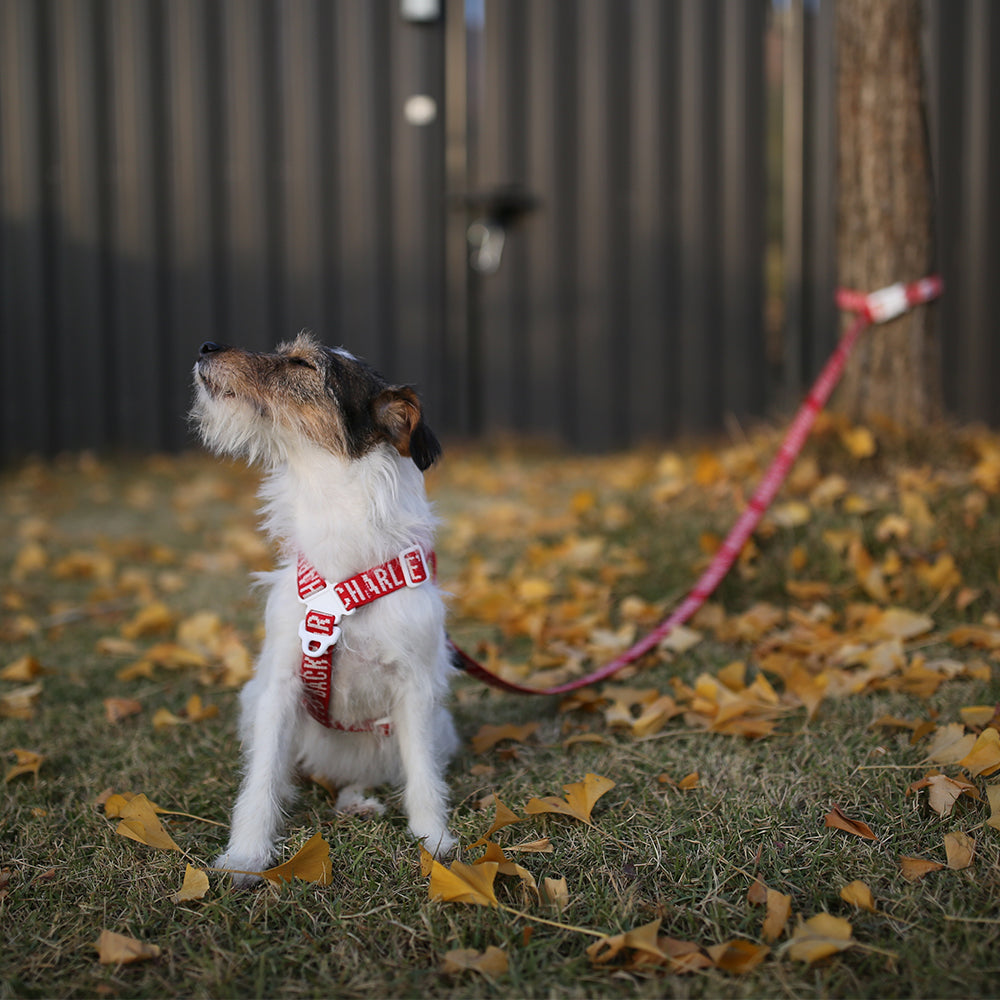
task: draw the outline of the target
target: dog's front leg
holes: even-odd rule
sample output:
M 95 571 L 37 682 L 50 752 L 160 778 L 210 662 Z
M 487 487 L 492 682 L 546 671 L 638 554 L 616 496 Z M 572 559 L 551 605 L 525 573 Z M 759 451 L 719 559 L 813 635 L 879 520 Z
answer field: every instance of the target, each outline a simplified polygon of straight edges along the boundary
M 297 730 L 301 691 L 294 678 L 294 669 L 283 664 L 278 668 L 265 644 L 258 667 L 258 676 L 244 689 L 241 728 L 244 746 L 244 775 L 233 811 L 230 838 L 226 851 L 217 859 L 215 866 L 241 872 L 257 872 L 266 869 L 274 854 L 285 806 L 294 794 L 293 772 L 295 761 L 294 735 Z M 253 875 L 233 874 L 235 885 L 244 886 L 257 881 Z
M 442 755 L 438 750 L 440 734 L 434 729 L 441 721 L 438 717 L 441 708 L 425 693 L 412 691 L 398 704 L 393 716 L 398 740 L 405 781 L 403 798 L 411 835 L 422 841 L 427 850 L 438 857 L 448 854 L 454 849 L 456 842 L 447 827 L 448 798 L 443 773 Z

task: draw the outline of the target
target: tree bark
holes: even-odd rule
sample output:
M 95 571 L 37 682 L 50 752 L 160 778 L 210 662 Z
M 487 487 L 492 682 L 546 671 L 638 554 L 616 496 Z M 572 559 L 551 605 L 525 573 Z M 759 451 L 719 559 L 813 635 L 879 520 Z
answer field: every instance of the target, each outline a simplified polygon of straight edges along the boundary
M 899 281 L 912 281 L 931 273 L 933 266 L 933 197 L 921 54 L 921 0 L 835 0 L 838 67 L 838 281 L 845 287 L 869 292 Z M 857 423 L 886 418 L 903 430 L 913 430 L 942 415 L 942 388 L 939 347 L 931 309 L 920 307 L 890 323 L 872 330 L 860 340 L 833 405 Z

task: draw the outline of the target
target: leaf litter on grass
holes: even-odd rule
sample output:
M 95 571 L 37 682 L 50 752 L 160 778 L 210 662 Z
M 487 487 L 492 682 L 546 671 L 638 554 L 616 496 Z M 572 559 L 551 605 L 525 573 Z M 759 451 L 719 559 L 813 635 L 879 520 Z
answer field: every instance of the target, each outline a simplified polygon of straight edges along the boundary
M 942 476 L 921 468 L 886 475 L 887 489 L 867 491 L 808 458 L 793 475 L 788 497 L 764 523 L 737 563 L 733 580 L 750 598 L 731 610 L 732 590 L 615 683 L 565 699 L 561 706 L 570 748 L 593 741 L 654 741 L 682 730 L 757 740 L 817 718 L 833 700 L 895 692 L 926 700 L 954 680 L 989 681 L 1000 649 L 1000 621 L 989 611 L 997 582 L 972 577 L 939 523 L 939 496 L 958 493 L 963 527 L 973 533 L 1000 491 L 994 450 L 973 439 L 978 461 Z M 498 496 L 470 515 L 460 512 L 443 531 L 441 549 L 458 567 L 444 583 L 455 595 L 455 619 L 492 633 L 477 649 L 500 671 L 529 684 L 572 678 L 625 646 L 669 611 L 664 595 L 636 592 L 661 557 L 626 534 L 636 501 L 713 512 L 738 504 L 744 481 L 761 469 L 761 442 L 691 458 L 675 455 L 617 458 L 563 506 L 551 502 L 552 477 L 507 466 L 503 490 L 496 469 L 469 464 L 466 498 Z M 243 572 L 266 558 L 247 535 L 229 534 L 226 545 L 190 556 L 160 550 L 165 567 L 158 577 L 129 567 L 124 550 L 76 547 L 62 553 L 43 528 L 24 519 L 17 565 L 20 586 L 48 580 L 93 590 L 77 608 L 95 612 L 109 601 L 135 599 L 102 638 L 103 657 L 118 662 L 122 700 L 138 702 L 143 710 L 118 725 L 169 728 L 207 718 L 196 711 L 177 715 L 129 686 L 166 675 L 209 687 L 236 686 L 250 675 L 252 640 L 214 613 L 177 604 L 187 572 Z M 996 720 L 986 706 L 968 706 L 958 723 L 925 719 L 911 729 L 928 743 L 927 758 L 944 772 L 912 791 L 928 797 L 930 812 L 946 816 L 942 802 L 960 787 L 950 806 L 989 800 L 992 819 L 1000 799 L 981 784 L 1000 767 Z M 748 970 L 758 953 L 740 942 L 659 944 L 655 946 L 682 965 Z M 642 684 L 647 668 L 680 663 L 712 642 L 739 653 L 723 667 L 708 667 L 694 679 Z M 0 629 L 8 636 L 39 634 L 55 616 L 29 605 L 8 587 Z M 32 684 L 30 695 L 0 690 L 0 712 L 27 720 L 46 696 L 41 682 L 13 671 L 8 681 Z M 566 797 L 540 796 L 546 811 L 600 830 L 585 793 L 577 802 L 565 785 Z M 506 827 L 500 824 L 479 839 L 488 849 L 477 868 L 497 876 L 504 865 L 525 888 L 531 864 L 516 866 L 490 838 Z M 826 438 L 860 463 L 870 451 L 867 430 L 831 424 Z M 766 888 L 766 922 L 773 914 L 770 943 L 780 939 L 791 913 L 790 896 Z M 194 524 L 201 499 L 220 487 L 181 483 L 174 499 L 183 517 Z M 976 865 L 974 845 L 954 836 L 948 866 Z M 692 575 L 718 542 L 710 528 L 693 547 Z M 529 722 L 497 740 L 530 740 L 539 730 Z M 765 591 L 758 585 L 779 562 L 784 582 Z M 558 855 L 561 830 L 550 828 Z M 157 838 L 155 810 L 149 828 Z

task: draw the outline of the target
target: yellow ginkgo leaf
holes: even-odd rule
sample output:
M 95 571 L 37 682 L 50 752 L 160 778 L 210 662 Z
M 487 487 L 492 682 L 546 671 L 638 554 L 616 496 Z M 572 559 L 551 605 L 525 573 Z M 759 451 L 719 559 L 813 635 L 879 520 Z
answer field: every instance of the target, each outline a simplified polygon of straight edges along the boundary
M 15 690 L 0 694 L 0 717 L 28 720 L 33 718 L 35 704 L 42 692 L 43 686 L 41 682 L 36 683 L 16 688 Z
M 775 942 L 784 931 L 791 912 L 792 896 L 767 887 L 766 892 L 766 914 L 763 922 L 761 936 L 765 942 Z
M 158 849 L 180 851 L 179 847 L 173 840 L 163 826 L 156 814 L 152 805 L 144 794 L 139 794 L 120 809 L 121 821 L 115 833 Z
M 737 939 L 717 945 L 705 949 L 717 968 L 725 972 L 740 975 L 749 972 L 763 961 L 770 952 L 770 948 L 741 939 Z
M 218 705 L 203 704 L 201 697 L 197 694 L 192 694 L 186 703 L 185 708 L 185 716 L 190 721 L 195 722 L 216 717 L 219 713 Z
M 154 712 L 151 721 L 154 729 L 159 730 L 183 724 L 185 720 L 174 714 L 164 707 L 161 707 Z
M 560 910 L 566 909 L 570 900 L 567 881 L 564 877 L 558 878 L 546 877 L 543 882 L 540 894 L 541 900 L 548 905 Z
M 264 878 L 276 883 L 292 882 L 295 878 L 327 886 L 332 880 L 332 866 L 329 855 L 329 845 L 323 838 L 320 832 L 316 832 L 293 857 L 283 864 L 259 873 Z
M 149 944 L 105 929 L 101 931 L 100 937 L 94 945 L 99 953 L 99 963 L 104 964 L 126 964 L 156 958 L 161 954 L 161 949 L 156 944 Z
M 569 816 L 591 825 L 591 812 L 598 799 L 615 786 L 615 782 L 605 777 L 588 772 L 583 781 L 564 786 L 565 798 L 561 799 L 551 796 L 542 799 L 532 798 L 526 806 L 526 812 L 533 815 L 547 813 L 554 813 Z
M 531 893 L 532 897 L 537 899 L 539 895 L 536 882 L 533 875 L 522 866 L 508 859 L 501 848 L 494 842 L 488 840 L 486 850 L 481 858 L 474 860 L 473 865 L 479 865 L 494 862 L 498 865 L 498 873 L 519 878 L 526 891 Z
M 174 616 L 168 607 L 162 601 L 154 601 L 141 608 L 133 618 L 122 626 L 120 630 L 122 636 L 127 639 L 133 639 L 167 630 L 174 624 Z
M 996 829 L 1000 829 L 1000 784 L 993 784 L 986 787 L 987 799 L 990 807 L 991 813 L 990 817 L 986 820 L 986 825 Z
M 908 856 L 900 856 L 900 867 L 903 878 L 910 882 L 915 882 L 931 872 L 942 870 L 946 865 L 936 861 Z
M 15 682 L 30 682 L 41 676 L 52 672 L 45 669 L 37 659 L 31 656 L 24 656 L 0 670 L 0 679 Z
M 960 870 L 971 866 L 975 852 L 975 839 L 963 832 L 957 831 L 945 834 L 944 841 L 947 859 L 947 867 L 954 870 Z
M 467 865 L 455 860 L 450 868 L 446 868 L 421 846 L 421 864 L 422 874 L 430 876 L 429 898 L 449 902 L 465 902 L 478 905 L 497 906 L 498 902 L 493 889 L 493 884 L 500 865 L 494 861 L 485 861 L 476 865 Z
M 129 792 L 124 793 L 116 793 L 109 795 L 103 804 L 106 817 L 111 818 L 122 818 L 124 808 L 137 796 Z M 146 800 L 154 813 L 162 814 L 168 812 L 146 798 Z
M 484 724 L 470 742 L 475 753 L 482 753 L 490 749 L 502 740 L 513 740 L 517 742 L 525 742 L 539 727 L 538 721 L 519 725 L 512 724 L 496 725 Z
M 33 776 L 37 784 L 38 772 L 45 759 L 44 755 L 31 751 L 16 748 L 11 751 L 17 758 L 17 763 L 11 766 L 8 770 L 5 777 L 5 784 L 20 776 L 29 774 Z
M 593 964 L 605 964 L 613 960 L 627 949 L 639 952 L 639 957 L 663 963 L 669 962 L 669 955 L 660 948 L 659 940 L 660 918 L 650 923 L 617 935 L 604 937 L 595 942 L 586 949 L 587 954 Z
M 852 925 L 846 920 L 824 912 L 817 915 L 804 922 L 800 921 L 793 934 L 787 949 L 791 958 L 809 963 L 818 961 L 851 947 L 855 943 L 852 934 Z
M 935 730 L 926 750 L 926 759 L 938 764 L 946 764 L 957 763 L 971 751 L 976 741 L 975 735 L 971 733 L 966 734 L 965 727 L 962 723 L 955 722 L 939 727 Z
M 123 719 L 141 712 L 143 707 L 141 703 L 136 699 L 117 697 L 110 697 L 103 700 L 107 721 L 115 725 Z
M 183 883 L 179 891 L 171 896 L 171 901 L 176 903 L 204 898 L 209 886 L 209 880 L 207 875 L 203 870 L 195 868 L 189 864 L 186 867 Z
M 518 816 L 500 801 L 494 792 L 495 818 L 487 832 L 469 846 L 471 848 L 479 846 L 489 841 L 495 832 L 505 827 L 524 821 L 524 818 Z
M 840 888 L 840 898 L 853 905 L 873 913 L 877 911 L 871 889 L 864 882 L 856 880 Z
M 441 971 L 447 974 L 453 974 L 468 970 L 475 971 L 492 978 L 506 974 L 509 966 L 507 953 L 496 946 L 489 946 L 484 953 L 471 949 L 457 949 L 447 952 L 442 959 Z
M 842 444 L 852 457 L 859 459 L 870 457 L 875 454 L 877 447 L 875 438 L 871 430 L 864 426 L 858 426 L 850 429 L 844 428 L 840 434 Z
M 958 763 L 962 767 L 974 776 L 982 775 L 988 776 L 1000 769 L 1000 732 L 989 726 L 981 732 L 970 750 Z

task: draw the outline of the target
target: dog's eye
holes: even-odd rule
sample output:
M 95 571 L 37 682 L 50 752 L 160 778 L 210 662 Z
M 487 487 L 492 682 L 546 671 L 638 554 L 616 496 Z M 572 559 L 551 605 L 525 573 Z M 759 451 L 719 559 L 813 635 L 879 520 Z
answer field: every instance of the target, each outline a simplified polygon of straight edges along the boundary
M 288 360 L 290 364 L 315 370 L 315 366 L 310 362 L 304 358 L 297 356 L 289 356 Z

